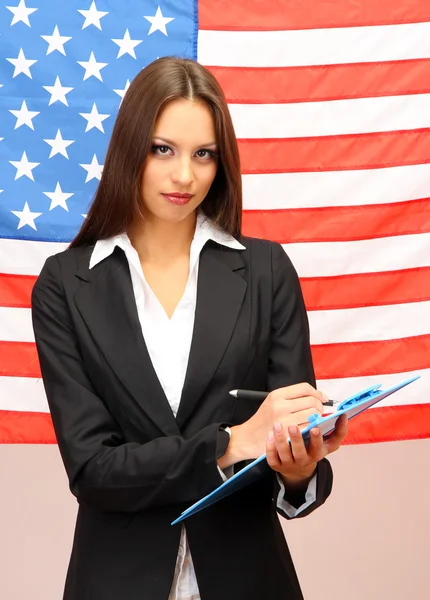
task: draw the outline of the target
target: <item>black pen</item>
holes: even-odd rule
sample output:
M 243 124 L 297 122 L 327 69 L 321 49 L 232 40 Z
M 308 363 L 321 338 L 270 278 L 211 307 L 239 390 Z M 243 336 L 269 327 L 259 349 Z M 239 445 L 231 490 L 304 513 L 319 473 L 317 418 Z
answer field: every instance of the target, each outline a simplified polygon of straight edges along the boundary
M 237 389 L 235 390 L 230 390 L 229 394 L 239 399 L 249 400 L 264 401 L 270 392 L 259 391 L 249 390 Z M 322 403 L 324 406 L 328 406 L 332 407 L 339 403 L 335 401 L 330 399 L 326 402 Z

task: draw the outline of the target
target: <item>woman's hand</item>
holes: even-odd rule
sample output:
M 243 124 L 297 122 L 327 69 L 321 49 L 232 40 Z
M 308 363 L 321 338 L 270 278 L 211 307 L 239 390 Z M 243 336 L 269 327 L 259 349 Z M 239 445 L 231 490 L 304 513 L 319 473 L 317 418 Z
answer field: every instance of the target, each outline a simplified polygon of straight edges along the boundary
M 266 450 L 267 431 L 272 430 L 275 423 L 280 423 L 285 432 L 291 426 L 302 428 L 308 425 L 308 417 L 316 413 L 322 414 L 323 409 L 322 402 L 329 400 L 326 396 L 308 383 L 301 383 L 275 390 L 270 393 L 253 416 L 242 424 L 231 428 L 231 439 L 225 455 L 218 460 L 218 465 L 223 469 L 237 462 L 244 460 L 253 459 L 263 454 Z
M 286 487 L 293 490 L 298 488 L 305 487 L 314 474 L 318 461 L 338 449 L 347 433 L 348 425 L 346 414 L 341 416 L 336 423 L 335 430 L 325 441 L 320 431 L 317 427 L 310 430 L 310 441 L 306 448 L 300 429 L 296 426 L 289 426 L 287 435 L 280 422 L 275 423 L 268 435 L 266 447 L 266 455 L 269 466 L 280 474 Z M 288 443 L 289 436 L 291 444 Z

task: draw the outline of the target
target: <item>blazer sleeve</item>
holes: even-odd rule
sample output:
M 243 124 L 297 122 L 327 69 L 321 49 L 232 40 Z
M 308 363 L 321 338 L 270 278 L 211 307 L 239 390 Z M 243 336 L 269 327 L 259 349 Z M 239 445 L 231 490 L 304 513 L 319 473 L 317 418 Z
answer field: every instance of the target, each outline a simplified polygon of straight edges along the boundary
M 95 391 L 80 352 L 79 341 L 74 328 L 61 281 L 60 264 L 57 255 L 48 258 L 33 289 L 32 296 L 32 320 L 41 373 L 59 447 L 69 480 L 71 491 L 78 499 L 100 510 L 115 511 L 137 511 L 157 506 L 184 502 L 190 503 L 205 495 L 223 482 L 217 466 L 217 458 L 225 453 L 229 440 L 228 433 L 222 429 L 223 424 L 211 424 L 187 440 L 180 436 L 159 437 L 143 444 L 125 441 L 121 429 Z
M 291 261 L 279 243 L 272 243 L 272 265 L 273 297 L 271 331 L 271 341 L 268 372 L 268 391 L 303 382 L 307 382 L 315 387 L 316 383 L 310 345 L 309 324 L 298 275 Z M 317 464 L 316 479 L 316 500 L 299 513 L 296 518 L 305 516 L 324 503 L 331 493 L 333 476 L 331 466 L 327 459 L 323 459 Z M 297 507 L 306 503 L 306 489 L 301 498 L 284 496 L 285 500 Z M 279 485 L 275 479 L 274 499 L 276 503 Z M 290 517 L 277 505 L 277 511 L 286 518 Z

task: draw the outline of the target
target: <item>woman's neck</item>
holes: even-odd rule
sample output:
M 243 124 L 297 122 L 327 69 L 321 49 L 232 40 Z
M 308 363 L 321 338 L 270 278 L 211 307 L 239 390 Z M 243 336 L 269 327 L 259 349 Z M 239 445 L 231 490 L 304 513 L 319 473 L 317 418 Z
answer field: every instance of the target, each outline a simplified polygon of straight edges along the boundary
M 128 234 L 131 242 L 138 253 L 141 262 L 154 262 L 163 263 L 168 262 L 185 254 L 189 255 L 191 243 L 194 236 L 196 221 L 196 214 L 195 213 L 182 221 L 174 223 L 165 221 L 160 219 L 147 219 L 143 224 L 130 228 Z

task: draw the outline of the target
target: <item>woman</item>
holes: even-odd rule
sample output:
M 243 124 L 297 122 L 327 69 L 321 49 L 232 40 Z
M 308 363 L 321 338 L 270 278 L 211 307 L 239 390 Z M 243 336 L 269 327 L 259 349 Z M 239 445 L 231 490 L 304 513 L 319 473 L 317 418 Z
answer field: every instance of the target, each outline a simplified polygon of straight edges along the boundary
M 216 600 L 259 600 L 277 595 L 293 600 L 303 598 L 276 512 L 288 518 L 306 515 L 325 501 L 331 491 L 332 473 L 325 456 L 338 448 L 346 433 L 346 422 L 339 422 L 333 437 L 324 442 L 316 428 L 306 451 L 300 431 L 310 414 L 322 411 L 323 394 L 316 389 L 309 343 L 308 323 L 297 275 L 279 243 L 241 237 L 241 181 L 237 144 L 225 99 L 215 78 L 202 66 L 190 60 L 163 57 L 141 71 L 127 91 L 115 123 L 99 187 L 83 227 L 66 251 L 48 259 L 33 290 L 33 323 L 43 379 L 61 454 L 79 509 L 64 596 L 65 600 Z M 260 480 L 186 520 L 184 525 L 169 525 L 185 508 L 220 485 L 223 480 L 266 451 L 270 468 Z M 228 393 L 233 387 L 272 391 L 263 403 L 233 399 Z

